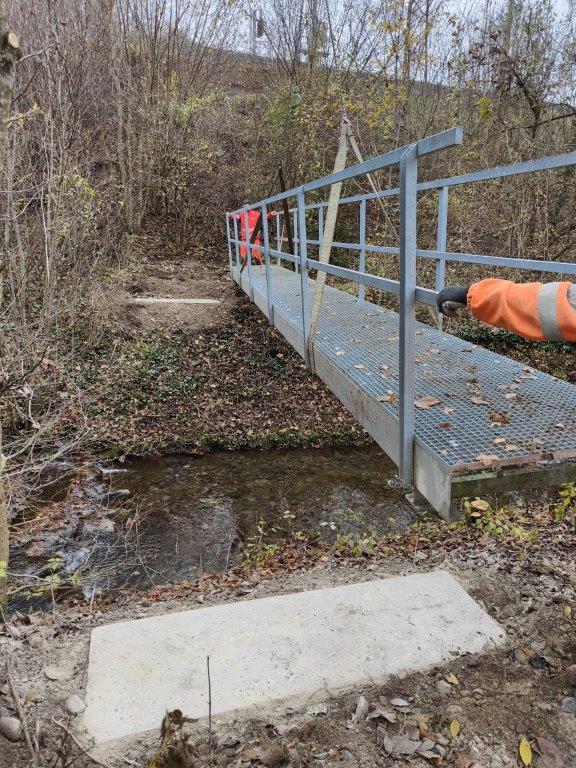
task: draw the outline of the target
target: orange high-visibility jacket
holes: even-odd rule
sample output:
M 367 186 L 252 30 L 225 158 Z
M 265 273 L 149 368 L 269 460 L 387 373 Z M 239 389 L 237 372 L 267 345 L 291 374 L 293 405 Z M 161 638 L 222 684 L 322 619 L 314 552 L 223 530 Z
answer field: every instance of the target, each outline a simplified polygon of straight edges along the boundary
M 468 307 L 474 316 L 491 325 L 506 329 L 525 338 L 538 341 L 576 342 L 576 285 L 568 282 L 536 283 L 517 284 L 512 281 L 500 279 L 485 279 L 474 284 L 469 288 L 467 301 Z
M 259 211 L 255 209 L 248 210 L 248 222 L 249 234 L 247 239 L 246 233 L 245 220 L 245 215 L 242 213 L 236 215 L 236 219 L 240 222 L 241 229 L 240 240 L 245 241 L 251 239 L 253 231 L 258 221 L 260 215 Z M 262 241 L 260 233 L 256 238 L 254 244 L 251 248 L 251 258 L 257 263 L 262 264 L 263 260 L 261 250 L 255 247 L 262 244 Z M 247 255 L 247 247 L 243 244 L 240 249 L 241 258 L 244 260 Z
M 261 249 L 255 246 L 262 245 L 262 238 L 260 232 L 255 239 L 254 243 L 251 247 L 251 257 L 257 264 L 263 264 L 263 255 Z M 248 221 L 249 235 L 248 239 L 252 239 L 252 234 L 260 216 L 259 210 L 255 209 L 248 210 Z M 238 213 L 235 218 L 240 222 L 241 231 L 240 234 L 240 240 L 245 241 L 247 240 L 245 229 L 245 217 L 244 213 Z M 245 261 L 247 254 L 247 247 L 243 244 L 240 248 L 240 257 Z M 274 217 L 274 212 L 270 211 L 267 215 L 267 219 L 270 220 Z

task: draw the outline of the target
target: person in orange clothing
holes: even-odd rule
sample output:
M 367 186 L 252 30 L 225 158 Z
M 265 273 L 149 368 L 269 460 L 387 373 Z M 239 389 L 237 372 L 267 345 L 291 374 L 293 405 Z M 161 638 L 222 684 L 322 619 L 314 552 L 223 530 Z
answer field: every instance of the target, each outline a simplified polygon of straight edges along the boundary
M 246 238 L 245 225 L 245 216 L 243 212 L 236 215 L 236 219 L 240 222 L 241 232 L 240 239 L 245 242 L 251 239 L 254 230 L 260 218 L 260 212 L 255 209 L 248 210 L 248 222 L 249 234 Z M 261 234 L 259 232 L 251 249 L 251 257 L 254 262 L 261 265 L 263 261 L 262 251 L 258 248 L 254 247 L 262 244 Z M 240 248 L 241 263 L 245 264 L 247 257 L 247 246 L 243 244 Z
M 460 308 L 468 308 L 474 317 L 490 325 L 502 328 L 528 339 L 537 341 L 576 342 L 576 285 L 569 282 L 533 283 L 518 283 L 508 280 L 491 278 L 479 281 L 467 287 L 463 286 L 448 287 L 439 292 L 437 299 L 439 312 L 452 318 Z

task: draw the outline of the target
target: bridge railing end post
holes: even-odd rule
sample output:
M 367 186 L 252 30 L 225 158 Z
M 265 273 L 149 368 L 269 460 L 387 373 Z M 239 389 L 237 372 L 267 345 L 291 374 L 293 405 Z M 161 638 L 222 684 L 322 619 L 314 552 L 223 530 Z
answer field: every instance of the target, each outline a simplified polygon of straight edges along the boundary
M 305 198 L 304 188 L 300 187 L 297 193 L 297 231 L 298 233 L 297 244 L 299 259 L 302 320 L 303 344 L 304 359 L 307 365 L 310 365 L 309 345 L 310 331 L 310 317 L 311 313 L 308 281 L 307 246 Z
M 417 213 L 417 144 L 408 148 L 400 160 L 400 191 L 399 195 L 400 211 L 400 266 L 399 349 L 399 471 L 401 479 L 411 487 L 414 483 L 414 446 L 415 424 L 414 406 L 415 394 L 415 337 L 416 323 L 415 316 L 416 294 L 416 235 Z

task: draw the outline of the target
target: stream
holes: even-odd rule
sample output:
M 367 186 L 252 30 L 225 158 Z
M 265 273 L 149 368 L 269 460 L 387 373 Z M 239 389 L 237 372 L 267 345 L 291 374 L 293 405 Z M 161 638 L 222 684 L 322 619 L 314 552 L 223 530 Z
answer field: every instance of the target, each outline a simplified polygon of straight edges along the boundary
M 218 572 L 240 561 L 247 546 L 261 538 L 269 543 L 295 531 L 332 541 L 339 536 L 362 537 L 402 531 L 419 517 L 405 498 L 394 465 L 376 446 L 365 448 L 302 450 L 252 451 L 209 454 L 203 457 L 175 456 L 127 461 L 105 470 L 98 487 L 87 490 L 87 495 L 99 493 L 110 499 L 101 525 L 83 524 L 81 532 L 55 546 L 49 556 L 60 558 L 67 577 L 77 573 L 76 581 L 86 596 L 121 588 L 142 589 L 196 577 L 200 573 Z M 33 564 L 23 548 L 13 553 L 12 569 L 30 572 Z

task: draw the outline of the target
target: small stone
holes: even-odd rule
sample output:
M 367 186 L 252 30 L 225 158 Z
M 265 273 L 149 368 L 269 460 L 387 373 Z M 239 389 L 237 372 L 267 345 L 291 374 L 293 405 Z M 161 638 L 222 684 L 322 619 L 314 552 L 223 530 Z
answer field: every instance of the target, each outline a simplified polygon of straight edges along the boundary
M 447 719 L 451 720 L 458 720 L 462 719 L 463 709 L 461 706 L 455 704 L 447 706 L 446 711 Z
M 54 665 L 50 665 L 45 667 L 43 671 L 47 678 L 54 681 L 61 681 L 69 679 L 72 675 L 71 671 L 62 667 L 58 667 Z
M 314 716 L 318 716 L 323 715 L 328 713 L 328 708 L 327 704 L 323 703 L 319 703 L 314 705 L 307 710 L 307 714 Z
M 131 493 L 129 489 L 116 489 L 118 490 L 111 491 L 106 494 L 103 500 L 106 502 L 110 502 L 118 500 L 127 497 Z
M 3 716 L 0 719 L 0 734 L 1 734 L 10 741 L 15 742 L 20 740 L 22 733 L 22 723 L 17 717 Z
M 65 711 L 71 716 L 75 716 L 82 713 L 85 708 L 85 704 L 83 700 L 77 695 L 73 694 L 65 701 L 64 706 Z
M 437 680 L 435 684 L 436 689 L 439 694 L 444 695 L 448 695 L 452 693 L 452 686 L 447 681 L 443 680 Z
M 226 734 L 219 738 L 218 739 L 218 745 L 221 747 L 234 747 L 239 744 L 239 739 L 235 736 L 231 734 Z
M 571 714 L 576 715 L 576 699 L 573 697 L 565 697 L 562 701 L 560 709 L 564 712 Z
M 395 698 L 390 701 L 391 705 L 395 707 L 405 708 L 406 707 L 410 707 L 409 702 L 404 699 L 400 698 Z

